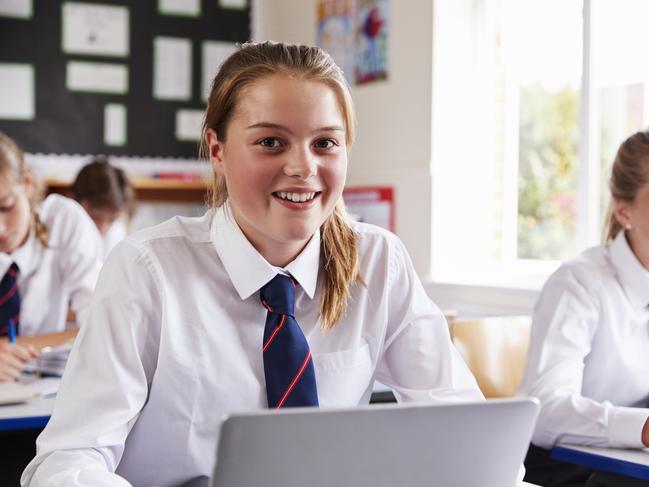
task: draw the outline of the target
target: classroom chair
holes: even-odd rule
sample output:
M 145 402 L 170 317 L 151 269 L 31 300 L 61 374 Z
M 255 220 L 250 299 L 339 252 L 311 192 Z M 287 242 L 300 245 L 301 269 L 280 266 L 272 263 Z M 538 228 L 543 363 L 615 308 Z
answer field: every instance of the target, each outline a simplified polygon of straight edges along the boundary
M 510 397 L 516 394 L 519 385 L 523 374 L 528 347 L 531 327 L 531 316 L 506 316 L 504 317 L 491 317 L 476 319 L 460 319 L 456 318 L 449 320 L 449 328 L 453 342 L 474 375 L 481 390 L 486 398 Z

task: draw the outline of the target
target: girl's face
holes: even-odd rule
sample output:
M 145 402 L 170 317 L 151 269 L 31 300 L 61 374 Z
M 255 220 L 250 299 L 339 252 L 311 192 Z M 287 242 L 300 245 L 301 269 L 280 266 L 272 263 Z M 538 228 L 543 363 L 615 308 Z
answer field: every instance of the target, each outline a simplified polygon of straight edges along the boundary
M 29 234 L 31 222 L 31 214 L 28 193 L 28 183 L 23 180 L 20 184 L 16 184 L 10 175 L 4 178 L 0 178 L 0 252 L 7 253 L 13 252 L 25 242 Z
M 638 192 L 633 202 L 617 201 L 614 202 L 614 209 L 616 218 L 623 226 L 630 225 L 630 229 L 626 231 L 628 241 L 635 254 L 644 266 L 649 270 L 649 184 L 645 184 Z
M 302 81 L 281 75 L 273 75 L 259 80 L 242 92 L 227 128 L 227 138 L 224 142 L 212 129 L 208 130 L 207 135 L 211 158 L 215 172 L 224 176 L 227 184 L 230 205 L 236 221 L 246 236 L 260 253 L 273 265 L 284 266 L 296 257 L 332 212 L 342 193 L 346 175 L 347 161 L 344 120 L 335 92 L 324 83 L 312 81 Z

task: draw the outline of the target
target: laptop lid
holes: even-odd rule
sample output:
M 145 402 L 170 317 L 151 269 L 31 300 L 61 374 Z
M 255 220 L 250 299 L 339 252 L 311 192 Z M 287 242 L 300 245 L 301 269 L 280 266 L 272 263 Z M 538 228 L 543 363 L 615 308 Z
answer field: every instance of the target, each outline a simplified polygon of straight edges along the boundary
M 537 400 L 528 398 L 490 400 L 477 403 L 427 405 L 418 404 L 365 406 L 349 409 L 296 408 L 277 411 L 263 411 L 233 415 L 227 418 L 222 425 L 212 485 L 216 487 L 262 486 L 267 487 L 335 487 L 352 486 L 393 487 L 398 484 L 413 487 L 433 486 L 452 487 L 507 487 L 515 485 L 518 472 L 527 451 L 539 408 Z

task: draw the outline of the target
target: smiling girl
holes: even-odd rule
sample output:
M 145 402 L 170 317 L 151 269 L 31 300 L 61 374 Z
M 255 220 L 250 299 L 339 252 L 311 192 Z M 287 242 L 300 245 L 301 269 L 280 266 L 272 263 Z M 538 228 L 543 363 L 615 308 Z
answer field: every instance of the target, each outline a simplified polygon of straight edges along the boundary
M 350 406 L 368 403 L 375 379 L 391 387 L 400 401 L 441 401 L 470 400 L 482 397 L 469 371 L 452 346 L 444 317 L 425 293 L 402 243 L 393 235 L 374 226 L 349 222 L 341 199 L 354 127 L 354 108 L 342 73 L 327 54 L 315 47 L 266 43 L 246 44 L 224 62 L 213 83 L 205 118 L 203 150 L 214 167 L 213 208 L 201 218 L 176 218 L 123 240 L 109 256 L 99 280 L 91 314 L 92 326 L 83 329 L 71 355 L 53 417 L 38 442 L 38 453 L 23 475 L 23 485 L 110 486 L 207 484 L 213 468 L 221 417 L 234 411 L 295 406 Z
M 21 338 L 47 333 L 63 332 L 66 327 L 66 315 L 70 304 L 80 324 L 86 323 L 92 293 L 99 271 L 98 249 L 100 244 L 97 231 L 79 204 L 54 194 L 38 204 L 34 179 L 25 165 L 22 152 L 10 138 L 0 132 L 0 277 L 0 334 L 6 336 L 13 327 Z M 29 345 L 11 344 L 4 340 L 0 344 L 0 382 L 16 379 L 28 360 L 38 355 L 38 351 Z

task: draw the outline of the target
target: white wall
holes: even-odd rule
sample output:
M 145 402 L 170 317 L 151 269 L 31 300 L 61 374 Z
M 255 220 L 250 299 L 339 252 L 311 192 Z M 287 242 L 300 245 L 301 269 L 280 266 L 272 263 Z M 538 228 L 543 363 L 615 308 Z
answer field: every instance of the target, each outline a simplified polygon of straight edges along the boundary
M 348 174 L 348 185 L 386 185 L 395 187 L 396 232 L 404 241 L 420 276 L 428 277 L 431 265 L 431 216 L 432 186 L 431 182 L 432 66 L 432 42 L 433 4 L 431 0 L 398 1 L 390 0 L 389 24 L 388 80 L 352 87 L 358 117 L 357 140 L 352 152 Z M 307 44 L 314 44 L 316 40 L 316 0 L 257 0 L 255 22 L 257 30 L 256 38 Z

